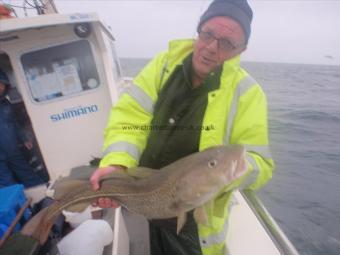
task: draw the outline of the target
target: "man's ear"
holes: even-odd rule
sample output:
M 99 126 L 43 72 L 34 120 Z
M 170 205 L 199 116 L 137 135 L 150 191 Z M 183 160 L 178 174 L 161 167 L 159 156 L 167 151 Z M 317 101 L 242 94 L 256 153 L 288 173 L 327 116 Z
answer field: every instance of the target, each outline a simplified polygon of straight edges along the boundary
M 240 47 L 240 49 L 238 49 L 238 54 L 240 54 L 246 50 L 247 49 L 247 45 L 243 45 L 245 46 Z

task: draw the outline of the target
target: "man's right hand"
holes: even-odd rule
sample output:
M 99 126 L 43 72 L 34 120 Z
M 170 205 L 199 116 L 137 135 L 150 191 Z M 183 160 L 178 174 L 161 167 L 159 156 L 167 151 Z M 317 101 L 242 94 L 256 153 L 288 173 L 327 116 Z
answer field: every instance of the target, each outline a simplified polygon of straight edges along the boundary
M 102 177 L 116 171 L 124 169 L 124 166 L 114 165 L 110 166 L 96 169 L 95 171 L 90 178 L 90 180 L 93 190 L 99 190 L 100 186 L 100 181 L 101 177 Z M 102 208 L 115 208 L 119 207 L 119 205 L 116 201 L 112 200 L 109 198 L 98 198 L 96 202 L 92 204 L 94 206 L 98 206 Z

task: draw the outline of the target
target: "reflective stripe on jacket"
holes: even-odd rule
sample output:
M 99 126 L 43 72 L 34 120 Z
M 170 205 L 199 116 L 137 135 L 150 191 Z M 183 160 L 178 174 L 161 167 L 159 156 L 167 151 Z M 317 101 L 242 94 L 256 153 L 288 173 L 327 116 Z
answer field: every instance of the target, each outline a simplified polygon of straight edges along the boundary
M 202 127 L 212 127 L 201 131 L 199 150 L 201 151 L 212 146 L 223 144 L 244 144 L 247 151 L 248 172 L 245 176 L 228 186 L 228 190 L 221 191 L 213 203 L 205 208 L 208 215 L 210 227 L 198 224 L 198 229 L 203 255 L 223 254 L 226 248 L 225 244 L 228 222 L 228 207 L 233 189 L 240 188 L 256 189 L 262 186 L 271 178 L 274 165 L 268 147 L 267 114 L 267 106 L 265 94 L 255 80 L 242 69 L 239 64 L 240 58 L 237 56 L 224 63 L 221 78 L 221 83 L 219 88 L 208 93 L 208 103 L 202 123 Z M 153 117 L 153 109 L 161 89 L 177 65 L 181 63 L 193 50 L 193 40 L 178 40 L 170 43 L 169 50 L 160 54 L 150 62 L 134 80 L 134 85 L 126 89 L 111 112 L 108 124 L 105 130 L 104 156 L 99 166 L 103 167 L 115 164 L 131 167 L 137 166 L 140 156 L 146 145 L 149 133 L 150 124 Z

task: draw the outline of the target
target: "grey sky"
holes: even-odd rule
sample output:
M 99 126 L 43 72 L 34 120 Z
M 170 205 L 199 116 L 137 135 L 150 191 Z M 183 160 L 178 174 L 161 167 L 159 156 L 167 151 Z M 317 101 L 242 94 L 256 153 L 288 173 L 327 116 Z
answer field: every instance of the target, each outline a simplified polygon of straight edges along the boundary
M 340 65 L 340 35 L 339 31 L 340 23 L 340 1 L 314 0 L 295 1 L 263 0 L 249 0 L 254 12 L 254 18 L 252 26 L 252 33 L 247 51 L 243 55 L 243 60 L 254 61 L 289 62 L 316 64 L 335 64 Z M 172 39 L 179 38 L 191 38 L 196 36 L 196 27 L 199 17 L 212 0 L 173 0 L 133 1 L 129 0 L 121 1 L 114 0 L 100 1 L 90 0 L 86 1 L 76 0 L 54 0 L 60 13 L 85 12 L 97 12 L 105 23 L 110 26 L 117 41 L 116 45 L 119 57 L 150 57 L 167 48 L 167 42 Z

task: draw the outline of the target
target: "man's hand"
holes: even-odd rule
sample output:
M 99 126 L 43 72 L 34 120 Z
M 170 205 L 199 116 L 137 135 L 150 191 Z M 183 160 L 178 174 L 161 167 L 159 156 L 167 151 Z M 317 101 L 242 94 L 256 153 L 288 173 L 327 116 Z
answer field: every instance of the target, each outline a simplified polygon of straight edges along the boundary
M 26 149 L 31 150 L 33 148 L 33 144 L 32 141 L 28 141 L 24 142 L 24 145 Z
M 115 171 L 124 169 L 124 166 L 114 165 L 113 166 L 105 167 L 96 169 L 95 171 L 90 178 L 90 180 L 93 190 L 98 190 L 100 187 L 100 178 L 111 173 Z M 115 201 L 108 198 L 99 198 L 96 203 L 91 204 L 94 206 L 98 206 L 102 208 L 115 208 L 119 207 L 119 204 Z

